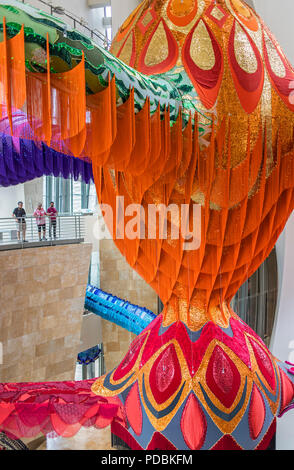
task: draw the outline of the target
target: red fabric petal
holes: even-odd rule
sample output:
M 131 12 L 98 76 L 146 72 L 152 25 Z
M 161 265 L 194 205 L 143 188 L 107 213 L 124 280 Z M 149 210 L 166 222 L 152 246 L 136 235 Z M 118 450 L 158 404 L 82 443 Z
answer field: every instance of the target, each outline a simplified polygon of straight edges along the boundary
M 3 421 L 4 422 L 8 416 L 12 413 L 14 409 L 14 405 L 7 403 L 3 403 L 1 407 L 0 416 L 0 427 Z
M 225 435 L 220 439 L 214 447 L 212 447 L 212 450 L 243 450 L 237 443 L 230 435 Z
M 143 334 L 134 340 L 131 345 L 126 355 L 123 360 L 117 368 L 113 376 L 113 380 L 117 381 L 120 380 L 128 374 L 135 364 L 139 355 L 142 346 L 145 340 L 147 334 Z
M 236 32 L 236 21 L 235 21 L 232 28 L 229 40 L 229 45 L 228 54 L 231 71 L 235 85 L 241 104 L 246 112 L 249 114 L 255 110 L 260 100 L 263 88 L 264 78 L 264 70 L 261 56 L 254 42 L 243 26 L 239 23 L 238 23 L 245 36 L 246 36 L 254 54 L 257 62 L 257 70 L 253 73 L 249 73 L 242 69 L 237 61 L 234 43 Z
M 276 432 L 276 418 L 275 418 L 272 423 L 267 432 L 263 438 L 261 442 L 256 448 L 256 450 L 267 450 Z
M 254 383 L 253 386 L 250 405 L 249 416 L 248 420 L 249 420 L 250 435 L 253 440 L 257 439 L 261 432 L 264 424 L 265 418 L 265 408 L 264 401 L 260 392 Z
M 109 425 L 115 418 L 124 423 L 121 401 L 117 397 L 109 398 L 100 397 L 93 394 L 91 390 L 94 380 L 76 382 L 63 382 L 4 384 L 0 384 L 0 430 L 18 438 L 27 437 L 33 437 L 41 433 L 46 434 L 53 431 L 64 437 L 71 437 L 77 433 L 82 426 L 95 426 L 101 428 Z
M 230 408 L 234 401 L 240 388 L 241 380 L 240 374 L 236 366 L 227 354 L 223 350 L 220 346 L 216 346 L 213 352 L 208 365 L 206 375 L 206 380 L 208 385 L 211 390 L 224 406 Z
M 200 18 L 188 35 L 185 41 L 182 52 L 182 59 L 186 70 L 203 104 L 207 109 L 211 109 L 214 105 L 217 99 L 218 93 L 222 82 L 224 65 L 222 51 L 212 31 L 209 26 L 204 20 L 203 18 Z M 210 70 L 202 69 L 196 65 L 191 56 L 190 49 L 194 33 L 200 22 L 201 21 L 206 29 L 211 42 L 215 58 L 215 64 Z
M 155 432 L 149 445 L 148 446 L 147 450 L 177 450 L 175 446 L 164 436 L 160 433 L 159 432 Z
M 139 392 L 138 383 L 136 382 L 131 389 L 127 397 L 125 404 L 126 414 L 130 425 L 136 434 L 140 435 L 142 431 L 142 425 L 143 421 L 142 410 L 139 396 Z
M 172 395 L 176 392 L 180 385 L 182 378 L 180 365 L 174 345 L 172 344 L 162 351 L 162 352 L 155 361 L 152 367 L 149 378 L 152 393 L 157 403 L 162 404 Z
M 207 427 L 206 419 L 202 410 L 194 394 L 191 394 L 188 399 L 183 412 L 181 422 L 181 427 L 184 438 L 186 443 L 190 449 L 195 450 L 201 449 L 204 443 L 206 435 Z

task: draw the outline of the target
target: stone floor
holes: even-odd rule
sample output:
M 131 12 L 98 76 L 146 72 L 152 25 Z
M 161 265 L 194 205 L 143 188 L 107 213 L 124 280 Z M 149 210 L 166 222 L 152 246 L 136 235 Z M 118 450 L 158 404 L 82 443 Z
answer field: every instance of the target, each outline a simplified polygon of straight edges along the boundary
M 47 436 L 46 441 L 36 450 L 116 450 L 111 447 L 111 436 L 110 427 L 101 430 L 92 428 L 82 428 L 73 438 L 69 438 L 53 437 Z

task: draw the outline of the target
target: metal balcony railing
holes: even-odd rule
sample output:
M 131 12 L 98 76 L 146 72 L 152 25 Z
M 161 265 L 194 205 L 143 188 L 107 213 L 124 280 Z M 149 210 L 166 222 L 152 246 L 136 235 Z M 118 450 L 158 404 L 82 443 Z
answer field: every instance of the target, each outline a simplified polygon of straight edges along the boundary
M 41 226 L 41 241 L 39 238 L 39 233 L 36 218 L 32 216 L 27 216 L 24 221 L 17 222 L 15 218 L 0 218 L 0 251 L 3 250 L 23 248 L 31 248 L 36 246 L 53 245 L 59 245 L 77 243 L 83 243 L 85 235 L 85 222 L 84 217 L 79 214 L 74 214 L 70 215 L 59 215 L 56 219 L 56 225 L 50 222 L 50 217 L 46 216 L 45 233 L 45 238 L 43 239 L 44 232 Z
M 48 0 L 34 0 L 40 4 L 40 9 L 45 11 L 45 10 L 53 16 L 56 16 L 59 20 L 61 15 L 66 18 L 66 22 L 74 29 L 88 36 L 95 42 L 106 49 L 109 49 L 111 45 L 111 41 L 102 33 L 97 29 L 92 29 L 82 18 L 78 18 L 77 16 L 63 8 L 62 9 L 62 14 L 58 7 L 54 5 L 52 1 Z M 20 0 L 24 3 L 30 4 L 30 0 Z

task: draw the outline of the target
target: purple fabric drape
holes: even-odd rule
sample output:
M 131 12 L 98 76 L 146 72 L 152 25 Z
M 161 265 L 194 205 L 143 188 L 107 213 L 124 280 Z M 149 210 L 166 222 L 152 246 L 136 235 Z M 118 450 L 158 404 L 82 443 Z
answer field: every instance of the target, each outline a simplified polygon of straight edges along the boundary
M 60 176 L 66 178 L 73 178 L 76 180 L 80 179 L 86 183 L 93 181 L 92 165 L 89 163 L 80 159 L 60 153 L 50 148 L 43 143 L 37 144 L 32 140 L 18 139 L 2 133 L 0 133 L 0 186 L 6 187 L 23 183 L 44 175 Z

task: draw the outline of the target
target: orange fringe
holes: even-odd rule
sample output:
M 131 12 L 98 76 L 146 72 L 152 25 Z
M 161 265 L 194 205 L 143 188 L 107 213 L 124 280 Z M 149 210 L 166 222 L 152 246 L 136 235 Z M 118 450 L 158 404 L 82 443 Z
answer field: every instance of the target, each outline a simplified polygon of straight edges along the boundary
M 3 116 L 8 116 L 13 135 L 13 113 L 17 110 L 25 111 L 32 130 L 34 140 L 44 141 L 53 148 L 63 149 L 65 153 L 92 161 L 99 203 L 107 203 L 116 209 L 116 195 L 124 196 L 126 205 L 133 203 L 142 204 L 145 209 L 149 203 L 178 204 L 190 204 L 190 215 L 193 203 L 201 203 L 201 244 L 199 250 L 183 251 L 183 240 L 121 239 L 124 227 L 114 227 L 114 241 L 127 260 L 156 291 L 165 304 L 173 295 L 208 309 L 210 305 L 221 305 L 223 301 L 230 300 L 245 280 L 256 270 L 272 249 L 293 208 L 294 152 L 283 153 L 280 132 L 277 133 L 277 145 L 273 152 L 273 166 L 268 172 L 267 127 L 260 128 L 255 144 L 250 144 L 251 130 L 248 122 L 248 142 L 243 161 L 233 168 L 231 162 L 231 146 L 232 140 L 230 120 L 223 120 L 217 127 L 214 122 L 209 147 L 201 151 L 199 144 L 197 117 L 193 128 L 191 118 L 183 131 L 181 109 L 175 124 L 171 128 L 169 108 L 160 116 L 160 108 L 150 117 L 150 103 L 148 98 L 141 112 L 134 114 L 134 90 L 130 90 L 130 96 L 124 104 L 117 108 L 115 78 L 109 79 L 109 86 L 97 94 L 86 97 L 84 56 L 74 69 L 66 73 L 50 74 L 49 42 L 47 37 L 47 73 L 39 74 L 25 72 L 24 30 L 8 41 L 4 22 L 4 40 L 0 45 L 0 109 Z M 168 220 L 169 233 L 173 222 Z M 25 139 L 29 136 L 17 134 Z M 115 232 L 120 228 L 119 237 Z

